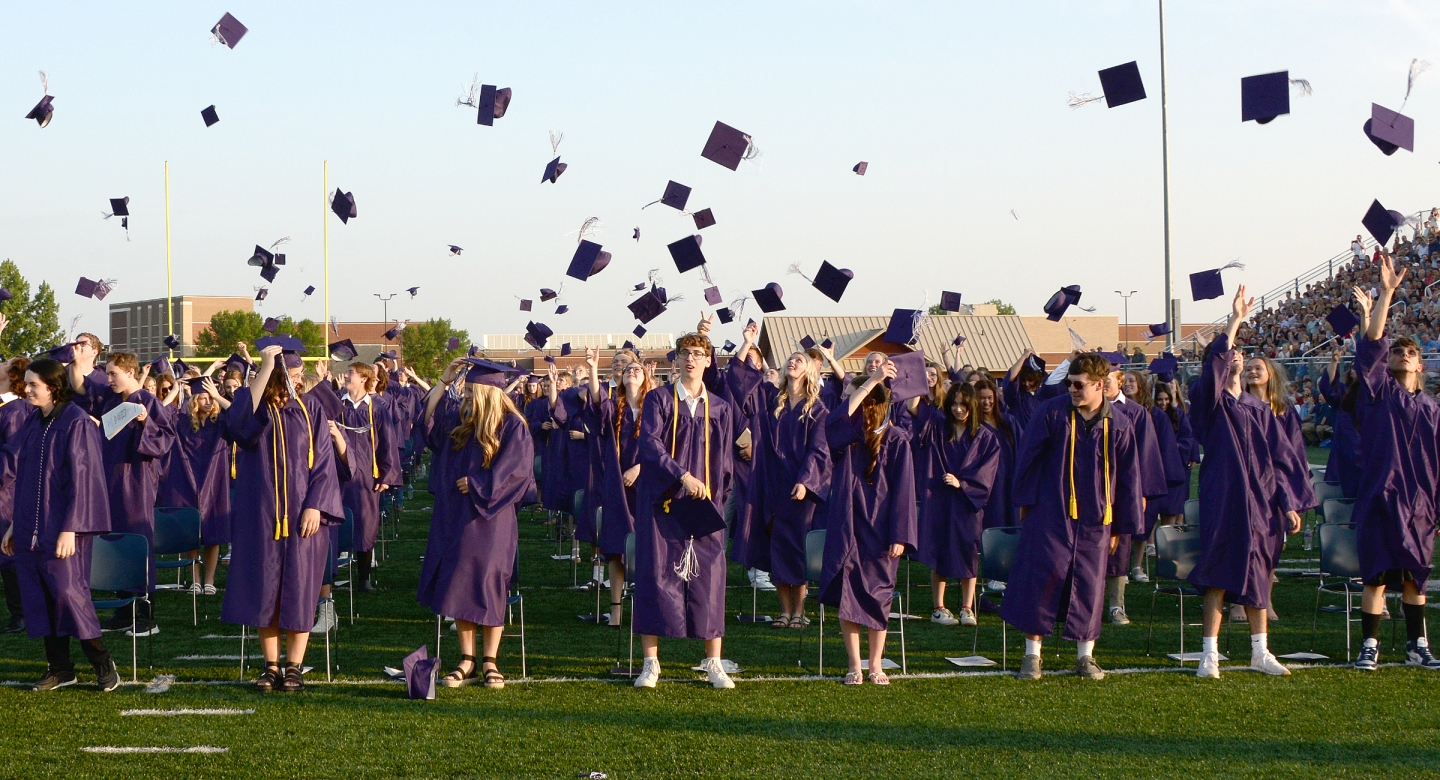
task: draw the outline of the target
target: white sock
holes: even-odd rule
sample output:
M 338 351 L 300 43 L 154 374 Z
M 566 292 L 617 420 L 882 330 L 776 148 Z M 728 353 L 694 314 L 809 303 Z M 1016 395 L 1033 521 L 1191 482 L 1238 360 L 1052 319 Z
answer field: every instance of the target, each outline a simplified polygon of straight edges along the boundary
M 1373 638 L 1366 638 L 1363 643 L 1363 646 L 1368 647 L 1378 647 L 1378 639 L 1371 637 Z
M 1416 640 L 1416 644 L 1417 648 L 1424 648 L 1428 647 L 1428 638 L 1425 636 L 1421 636 Z
M 1214 653 L 1218 654 L 1218 636 L 1213 637 L 1202 637 L 1202 652 L 1207 653 Z
M 1092 639 L 1092 641 L 1081 641 L 1077 642 L 1077 660 L 1081 659 L 1088 656 L 1093 658 L 1093 651 L 1095 643 Z
M 645 657 L 644 662 L 645 666 L 649 666 L 653 665 L 658 668 L 659 664 L 658 657 Z
M 1268 651 L 1267 645 L 1268 633 L 1259 633 L 1257 634 L 1252 634 L 1250 638 L 1252 651 L 1252 657 L 1256 658 L 1264 656 Z
M 1025 655 L 1041 655 L 1041 640 L 1032 640 L 1027 638 L 1025 641 Z

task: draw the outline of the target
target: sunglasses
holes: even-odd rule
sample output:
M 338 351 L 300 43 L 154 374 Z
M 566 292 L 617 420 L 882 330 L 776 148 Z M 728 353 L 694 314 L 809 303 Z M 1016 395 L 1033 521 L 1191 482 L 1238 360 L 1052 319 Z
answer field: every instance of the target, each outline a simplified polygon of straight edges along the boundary
M 1087 387 L 1098 383 L 1091 380 L 1067 380 L 1063 383 L 1067 388 L 1072 388 L 1078 390 L 1082 390 Z

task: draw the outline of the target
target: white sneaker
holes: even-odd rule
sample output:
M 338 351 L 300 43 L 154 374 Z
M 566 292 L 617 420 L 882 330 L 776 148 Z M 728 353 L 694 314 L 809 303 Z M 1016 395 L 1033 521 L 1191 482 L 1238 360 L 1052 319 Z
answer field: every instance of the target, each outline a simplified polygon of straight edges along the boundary
M 336 613 L 333 598 L 320 599 L 318 605 L 316 622 L 312 628 L 312 633 L 324 633 L 334 629 L 337 623 Z
M 960 621 L 946 608 L 941 608 L 933 611 L 930 619 L 932 623 L 944 626 L 952 626 L 957 625 Z
M 758 571 L 753 568 L 748 568 L 746 571 L 747 577 L 750 584 L 755 585 Z
M 1144 572 L 1143 568 L 1137 566 L 1132 568 L 1130 575 L 1130 581 L 1137 583 L 1147 583 L 1150 581 L 1148 575 Z
M 969 608 L 960 608 L 959 620 L 960 625 L 967 627 L 977 626 L 977 622 L 975 614 L 973 610 Z
M 1252 656 L 1251 665 L 1251 669 L 1268 675 L 1279 676 L 1287 676 L 1291 674 L 1290 670 L 1282 664 L 1276 658 L 1270 651 L 1266 650 L 1261 656 L 1257 657 Z
M 764 592 L 772 592 L 776 591 L 776 587 L 771 581 L 770 576 L 767 572 L 761 571 L 757 571 L 755 580 L 755 584 L 758 590 Z
M 634 682 L 634 687 L 641 688 L 655 688 L 661 673 L 661 669 L 658 658 L 645 657 L 642 671 L 636 678 Z
M 990 580 L 987 584 L 987 589 L 991 592 L 1004 592 L 1006 588 L 1006 583 L 994 580 Z
M 1211 678 L 1220 679 L 1219 660 L 1219 656 L 1218 652 L 1206 652 L 1201 655 L 1196 675 L 1198 678 Z
M 720 658 L 706 658 L 702 664 L 706 672 L 709 682 L 717 689 L 733 689 L 735 686 L 733 681 L 725 671 Z
M 1123 607 L 1115 606 L 1109 609 L 1109 617 L 1112 623 L 1116 625 L 1129 625 L 1131 622 Z

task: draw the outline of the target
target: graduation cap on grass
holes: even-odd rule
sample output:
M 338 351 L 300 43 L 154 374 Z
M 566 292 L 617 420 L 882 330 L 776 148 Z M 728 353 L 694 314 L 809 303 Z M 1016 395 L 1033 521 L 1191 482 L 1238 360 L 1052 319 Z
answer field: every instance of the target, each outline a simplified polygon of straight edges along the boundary
M 434 700 L 436 695 L 437 668 L 441 658 L 430 658 L 428 654 L 428 646 L 423 646 L 405 657 L 402 664 L 405 677 L 408 700 Z
M 1190 274 L 1190 282 L 1192 290 L 1192 300 L 1197 301 L 1219 298 L 1224 295 L 1224 289 L 1221 271 L 1233 268 L 1243 270 L 1245 265 L 1237 261 L 1233 261 L 1219 268 Z
M 1103 100 L 1110 109 L 1144 99 L 1146 95 L 1136 61 L 1126 63 L 1098 71 L 1103 95 L 1095 98 L 1088 93 L 1077 95 L 1072 92 L 1067 103 L 1072 109 Z

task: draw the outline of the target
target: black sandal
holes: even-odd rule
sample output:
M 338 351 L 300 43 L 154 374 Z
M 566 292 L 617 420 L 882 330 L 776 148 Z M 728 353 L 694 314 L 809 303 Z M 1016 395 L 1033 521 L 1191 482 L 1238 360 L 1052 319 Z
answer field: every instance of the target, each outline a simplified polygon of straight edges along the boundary
M 505 686 L 505 678 L 498 670 L 498 668 L 492 668 L 483 670 L 483 687 L 491 689 L 503 689 Z M 487 656 L 483 658 L 483 663 L 497 666 L 495 658 Z
M 447 687 L 455 688 L 472 684 L 480 679 L 479 666 L 476 662 L 476 657 L 472 655 L 462 655 L 461 664 L 440 680 L 441 684 Z M 472 662 L 471 670 L 467 673 L 461 669 L 465 661 Z
M 280 681 L 282 674 L 280 670 L 280 666 L 278 662 L 268 662 L 264 664 L 264 669 L 255 682 L 254 685 L 257 691 L 264 693 L 272 692 Z
M 287 662 L 283 681 L 279 684 L 282 692 L 292 693 L 302 691 L 304 687 L 303 673 L 299 664 Z

